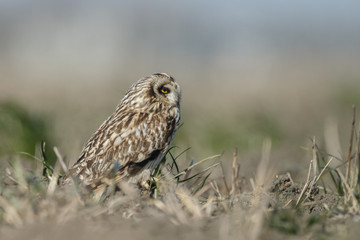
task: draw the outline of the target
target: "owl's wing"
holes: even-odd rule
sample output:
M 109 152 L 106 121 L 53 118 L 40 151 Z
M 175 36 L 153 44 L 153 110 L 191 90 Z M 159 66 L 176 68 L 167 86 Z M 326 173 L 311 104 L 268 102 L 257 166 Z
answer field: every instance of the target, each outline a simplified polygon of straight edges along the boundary
M 72 169 L 73 175 L 78 177 L 86 183 L 90 183 L 95 180 L 101 177 L 112 169 L 124 171 L 124 174 L 135 174 L 150 161 L 154 160 L 163 155 L 172 139 L 177 127 L 177 120 L 161 114 L 152 114 L 144 112 L 123 112 L 123 114 L 118 116 L 114 115 L 104 122 L 90 140 L 84 149 L 79 159 Z

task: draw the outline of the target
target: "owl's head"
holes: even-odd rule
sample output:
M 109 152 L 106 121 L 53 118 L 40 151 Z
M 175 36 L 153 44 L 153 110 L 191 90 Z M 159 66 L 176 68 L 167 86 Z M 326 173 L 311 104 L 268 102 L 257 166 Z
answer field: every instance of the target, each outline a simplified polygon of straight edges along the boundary
M 179 107 L 181 98 L 181 92 L 179 84 L 175 82 L 174 78 L 169 75 L 165 73 L 157 73 L 150 76 L 141 79 L 136 82 L 130 89 L 123 99 L 124 104 L 130 105 L 134 108 L 143 108 L 150 107 L 154 104 L 159 103 L 168 106 Z
M 181 97 L 181 92 L 180 87 L 171 76 L 165 73 L 156 73 L 158 74 L 153 74 L 151 77 L 151 86 L 149 90 L 149 95 L 157 99 L 158 101 L 167 105 L 176 106 L 178 107 L 180 103 Z

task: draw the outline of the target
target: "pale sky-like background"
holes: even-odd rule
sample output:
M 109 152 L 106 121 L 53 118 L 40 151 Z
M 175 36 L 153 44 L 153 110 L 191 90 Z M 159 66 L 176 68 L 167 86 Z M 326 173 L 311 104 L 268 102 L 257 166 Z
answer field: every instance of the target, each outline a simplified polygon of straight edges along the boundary
M 360 3 L 356 1 L 285 1 L 147 1 L 143 0 L 107 1 L 68 0 L 62 1 L 26 1 L 0 0 L 0 63 L 2 82 L 10 79 L 18 81 L 68 81 L 72 82 L 107 81 L 122 77 L 136 78 L 157 71 L 166 71 L 181 77 L 182 81 L 219 81 L 219 75 L 228 74 L 223 80 L 239 81 L 238 76 L 256 69 L 270 71 L 268 68 L 278 69 L 288 64 L 303 65 L 308 68 L 316 61 L 319 68 L 338 66 L 334 71 L 357 71 L 360 52 Z M 266 81 L 263 77 L 255 78 L 251 81 Z

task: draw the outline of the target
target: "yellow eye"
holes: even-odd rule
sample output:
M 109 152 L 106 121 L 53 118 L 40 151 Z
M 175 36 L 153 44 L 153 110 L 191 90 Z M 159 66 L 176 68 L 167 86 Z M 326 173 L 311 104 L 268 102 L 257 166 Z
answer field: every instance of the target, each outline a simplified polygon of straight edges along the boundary
M 170 91 L 166 88 L 161 88 L 161 92 L 165 94 L 166 94 Z

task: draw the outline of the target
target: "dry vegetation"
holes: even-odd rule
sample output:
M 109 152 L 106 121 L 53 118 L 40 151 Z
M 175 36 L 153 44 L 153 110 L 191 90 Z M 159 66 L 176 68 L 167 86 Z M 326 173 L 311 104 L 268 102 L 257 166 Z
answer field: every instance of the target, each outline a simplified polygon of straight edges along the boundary
M 232 161 L 231 178 L 226 177 L 222 156 L 216 155 L 197 162 L 192 161 L 188 166 L 181 170 L 177 160 L 185 151 L 175 156 L 170 151 L 163 163 L 149 183 L 151 189 L 143 189 L 123 183 L 108 187 L 104 195 L 97 199 L 92 192 L 85 191 L 79 185 L 62 186 L 59 180 L 67 168 L 58 149 L 54 148 L 57 159 L 55 166 L 49 165 L 44 146 L 40 152 L 40 157 L 33 156 L 35 164 L 24 164 L 23 155 L 11 155 L 8 166 L 2 168 L 0 187 L 0 227 L 1 239 L 46 239 L 50 236 L 54 239 L 74 238 L 87 239 L 120 236 L 124 238 L 137 239 L 148 237 L 156 239 L 166 238 L 170 235 L 176 239 L 250 239 L 313 238 L 317 239 L 330 238 L 348 238 L 356 235 L 357 229 L 353 227 L 360 218 L 359 202 L 360 190 L 359 166 L 360 128 L 356 126 L 355 107 L 354 111 L 347 157 L 342 164 L 332 167 L 331 163 L 335 157 L 324 153 L 317 145 L 315 137 L 312 143 L 312 159 L 309 164 L 307 178 L 298 183 L 293 180 L 290 174 L 277 175 L 276 170 L 270 166 L 271 140 L 264 140 L 259 164 L 254 178 L 245 179 L 239 176 L 240 164 L 235 150 Z M 210 175 L 214 171 L 220 172 L 219 177 Z

